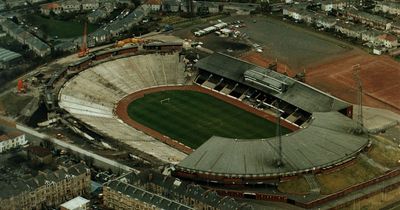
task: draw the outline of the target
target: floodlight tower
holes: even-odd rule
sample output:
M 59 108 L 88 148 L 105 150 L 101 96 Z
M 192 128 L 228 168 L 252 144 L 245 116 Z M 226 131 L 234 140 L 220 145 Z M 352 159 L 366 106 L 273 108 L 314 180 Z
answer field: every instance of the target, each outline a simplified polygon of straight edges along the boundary
M 279 106 L 280 102 L 278 98 L 277 102 L 276 111 L 277 126 L 276 131 L 276 135 L 278 138 L 278 158 L 276 163 L 278 168 L 282 166 L 283 164 L 282 146 L 281 129 L 281 114 Z
M 364 132 L 363 115 L 363 90 L 362 83 L 359 73 L 360 75 L 360 70 L 361 68 L 359 64 L 357 64 L 353 66 L 353 71 L 354 79 L 356 83 L 357 87 L 357 103 L 359 106 L 358 112 L 357 115 L 357 121 L 358 127 L 357 125 L 356 133 L 361 134 Z

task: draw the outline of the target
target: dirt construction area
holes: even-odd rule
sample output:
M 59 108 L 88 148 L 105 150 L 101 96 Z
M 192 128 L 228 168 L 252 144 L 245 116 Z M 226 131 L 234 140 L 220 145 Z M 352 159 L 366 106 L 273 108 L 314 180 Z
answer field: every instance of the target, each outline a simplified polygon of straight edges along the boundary
M 356 50 L 342 57 L 308 69 L 306 75 L 306 82 L 320 89 L 349 102 L 356 103 L 357 92 L 354 74 L 353 73 L 353 66 L 359 64 L 360 66 L 360 76 L 363 86 L 364 97 L 363 99 L 364 105 L 380 108 L 388 109 L 397 113 L 400 113 L 400 89 L 400 63 L 387 56 L 375 56 Z

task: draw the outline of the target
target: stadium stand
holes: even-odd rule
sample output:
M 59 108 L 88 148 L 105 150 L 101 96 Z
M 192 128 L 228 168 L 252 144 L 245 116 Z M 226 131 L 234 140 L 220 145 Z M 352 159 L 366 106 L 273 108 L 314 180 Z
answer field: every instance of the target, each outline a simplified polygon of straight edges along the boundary
M 346 103 L 309 86 L 273 71 L 265 69 L 220 53 L 216 53 L 201 60 L 195 65 L 199 70 L 199 74 L 195 81 L 198 84 L 204 87 L 218 91 L 223 94 L 232 96 L 258 109 L 262 109 L 271 114 L 274 114 L 267 109 L 274 109 L 278 106 L 283 113 L 281 117 L 288 121 L 297 125 L 301 126 L 310 119 L 311 113 L 324 111 L 339 111 L 347 114 L 350 105 Z M 230 92 L 224 88 L 226 84 L 231 84 L 232 89 Z
M 114 113 L 114 108 L 117 102 L 121 100 L 124 96 L 142 89 L 163 85 L 173 85 L 182 84 L 184 76 L 184 65 L 180 63 L 177 54 L 148 54 L 123 58 L 98 64 L 80 73 L 65 83 L 59 94 L 59 106 L 66 110 L 74 116 L 94 129 L 106 135 L 117 139 L 135 148 L 137 148 L 166 162 L 174 162 L 182 160 L 186 155 L 178 150 L 172 148 L 138 130 L 127 125 L 117 118 Z

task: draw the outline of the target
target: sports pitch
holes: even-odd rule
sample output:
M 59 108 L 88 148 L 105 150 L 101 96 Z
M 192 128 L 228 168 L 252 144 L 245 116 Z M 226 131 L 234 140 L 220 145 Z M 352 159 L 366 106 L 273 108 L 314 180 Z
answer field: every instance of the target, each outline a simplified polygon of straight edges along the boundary
M 132 102 L 128 107 L 128 114 L 132 119 L 141 124 L 155 130 L 192 148 L 196 149 L 213 135 L 231 138 L 246 139 L 266 138 L 275 136 L 276 130 L 276 124 L 211 96 L 206 94 L 194 91 L 180 90 L 173 90 L 148 94 L 143 97 Z M 282 126 L 282 135 L 291 132 Z

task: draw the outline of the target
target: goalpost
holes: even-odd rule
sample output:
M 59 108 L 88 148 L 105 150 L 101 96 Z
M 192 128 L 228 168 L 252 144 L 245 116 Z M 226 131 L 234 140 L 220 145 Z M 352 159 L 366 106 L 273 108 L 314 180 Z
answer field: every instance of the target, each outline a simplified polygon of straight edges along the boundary
M 170 102 L 170 98 L 167 98 L 160 100 L 160 104 L 163 104 L 165 102 L 169 103 Z

